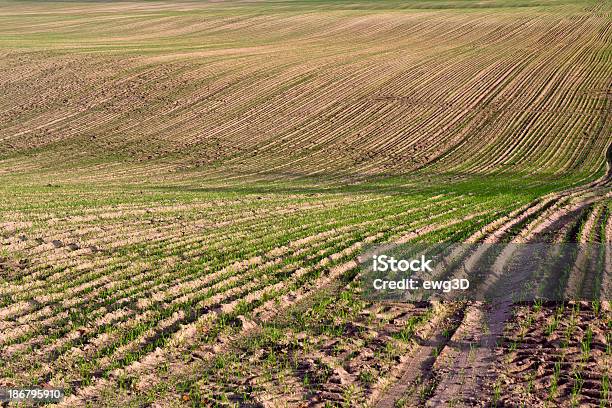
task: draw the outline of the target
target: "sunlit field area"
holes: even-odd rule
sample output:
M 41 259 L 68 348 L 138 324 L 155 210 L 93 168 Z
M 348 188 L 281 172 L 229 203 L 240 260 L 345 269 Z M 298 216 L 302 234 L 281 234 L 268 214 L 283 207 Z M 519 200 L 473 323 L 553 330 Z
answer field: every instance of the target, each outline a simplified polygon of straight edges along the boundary
M 612 349 L 612 253 L 606 254 L 592 302 L 534 302 L 493 307 L 479 302 L 373 302 L 361 296 L 357 256 L 370 244 L 459 242 L 508 244 L 542 242 L 612 243 L 612 3 L 603 0 L 400 0 L 158 1 L 0 1 L 0 388 L 59 388 L 65 395 L 57 407 L 335 406 L 398 407 L 429 406 L 610 406 Z M 581 270 L 579 258 L 565 279 L 567 290 L 580 294 Z

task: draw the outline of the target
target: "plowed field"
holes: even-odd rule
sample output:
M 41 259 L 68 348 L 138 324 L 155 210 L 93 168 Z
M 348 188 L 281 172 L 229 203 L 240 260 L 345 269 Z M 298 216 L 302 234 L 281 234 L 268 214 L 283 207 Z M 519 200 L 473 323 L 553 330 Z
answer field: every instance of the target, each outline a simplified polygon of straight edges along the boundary
M 612 243 L 612 7 L 609 2 L 584 0 L 386 1 L 53 2 L 0 0 L 0 387 L 60 387 L 67 395 L 57 406 L 300 406 L 611 406 L 612 325 L 612 253 L 592 301 L 516 303 L 448 302 L 397 303 L 368 301 L 360 294 L 357 257 L 368 244 L 419 242 L 522 243 L 545 242 Z M 567 291 L 581 295 L 583 277 L 578 260 L 564 281 Z

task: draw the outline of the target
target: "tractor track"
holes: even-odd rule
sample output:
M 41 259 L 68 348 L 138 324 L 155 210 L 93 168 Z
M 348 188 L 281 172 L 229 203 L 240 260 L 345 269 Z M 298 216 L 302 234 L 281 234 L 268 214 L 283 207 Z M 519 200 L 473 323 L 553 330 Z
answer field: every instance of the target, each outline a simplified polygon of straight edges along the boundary
M 422 346 L 415 354 L 411 363 L 405 365 L 406 371 L 395 387 L 377 401 L 376 407 L 393 407 L 401 397 L 403 406 L 425 406 L 429 407 L 452 406 L 481 406 L 483 399 L 497 377 L 495 350 L 502 338 L 505 325 L 512 316 L 513 301 L 508 298 L 498 300 L 493 303 L 473 302 L 464 305 L 456 312 L 462 315 L 461 323 L 452 333 L 450 340 L 435 334 L 429 344 Z M 610 186 L 612 179 L 612 143 L 606 151 L 607 170 L 604 176 L 584 186 L 575 187 L 534 202 L 521 213 L 479 238 L 479 242 L 498 243 L 584 242 L 577 232 L 582 221 L 588 217 L 593 208 L 611 196 Z M 496 289 L 510 288 L 520 283 L 526 276 L 515 275 L 496 280 L 493 284 Z M 425 401 L 420 395 L 406 393 L 425 380 L 429 380 L 431 388 Z M 432 356 L 432 350 L 439 351 L 436 358 Z M 542 206 L 547 199 L 553 202 Z M 517 223 L 517 218 L 524 220 Z M 521 227 L 516 231 L 517 224 Z

